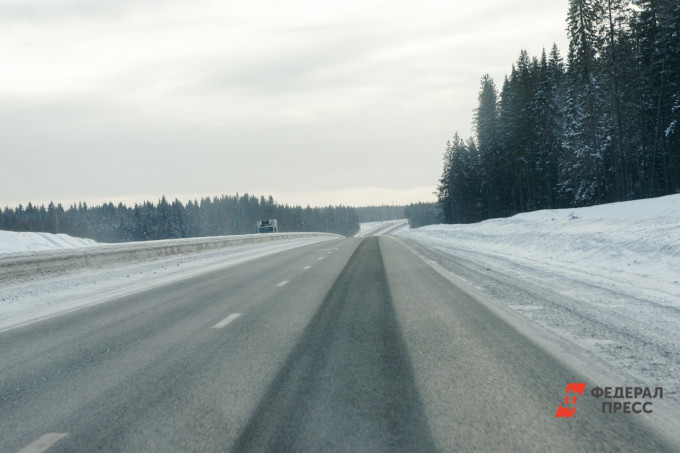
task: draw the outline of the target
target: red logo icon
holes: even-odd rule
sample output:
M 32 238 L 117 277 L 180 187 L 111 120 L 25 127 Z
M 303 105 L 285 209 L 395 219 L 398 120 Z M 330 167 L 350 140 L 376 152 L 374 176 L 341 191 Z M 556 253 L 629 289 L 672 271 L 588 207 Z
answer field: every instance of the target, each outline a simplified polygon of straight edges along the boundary
M 556 413 L 555 417 L 566 417 L 568 418 L 573 417 L 576 410 L 576 405 L 578 400 L 583 394 L 586 387 L 586 383 L 570 383 L 566 386 L 564 403 L 560 404 Z

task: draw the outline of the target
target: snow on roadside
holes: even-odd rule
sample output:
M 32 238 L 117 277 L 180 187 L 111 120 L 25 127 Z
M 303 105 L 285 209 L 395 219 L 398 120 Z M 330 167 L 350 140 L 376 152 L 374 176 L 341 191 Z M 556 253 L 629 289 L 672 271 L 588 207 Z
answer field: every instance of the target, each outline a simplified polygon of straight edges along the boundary
M 0 253 L 8 253 L 47 250 L 60 249 L 68 249 L 98 245 L 94 240 L 74 237 L 64 234 L 39 233 L 29 232 L 13 232 L 0 230 Z
M 665 197 L 574 209 L 538 211 L 469 225 L 435 225 L 398 233 L 396 237 L 410 245 L 437 268 L 463 284 L 499 313 L 508 313 L 523 332 L 542 343 L 577 370 L 601 385 L 619 386 L 640 385 L 665 387 L 664 401 L 655 404 L 654 422 L 672 426 L 680 416 L 678 393 L 680 385 L 680 194 Z
M 398 234 L 416 240 L 442 250 L 466 250 L 480 255 L 480 259 L 490 257 L 545 270 L 551 270 L 564 277 L 600 286 L 666 307 L 680 310 L 680 194 L 656 199 L 633 201 L 587 208 L 537 211 L 504 219 L 494 219 L 472 225 L 433 225 Z

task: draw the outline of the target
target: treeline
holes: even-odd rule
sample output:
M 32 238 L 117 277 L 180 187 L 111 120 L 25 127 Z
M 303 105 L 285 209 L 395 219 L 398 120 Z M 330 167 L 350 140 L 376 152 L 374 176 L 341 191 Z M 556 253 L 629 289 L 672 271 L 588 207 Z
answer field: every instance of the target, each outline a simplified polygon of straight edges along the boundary
M 489 75 L 482 77 L 478 108 L 474 114 L 475 138 L 464 140 L 457 134 L 447 145 L 442 176 L 438 190 L 438 199 L 446 222 L 465 223 L 539 209 L 581 206 L 665 195 L 680 192 L 680 2 L 672 0 L 570 0 L 568 18 L 569 51 L 565 62 L 556 46 L 547 54 L 532 58 L 523 50 L 499 91 Z
M 439 207 L 437 203 L 425 203 L 421 202 L 408 205 L 405 209 L 405 216 L 409 221 L 410 228 L 417 228 L 433 224 L 440 224 L 443 219 L 441 208 Z
M 255 233 L 257 220 L 277 218 L 280 231 L 309 232 L 328 232 L 351 236 L 359 231 L 359 219 L 355 208 L 340 206 L 316 208 L 276 204 L 272 197 L 257 197 L 246 194 L 237 196 L 224 196 L 191 201 L 185 204 L 177 200 L 169 203 L 164 196 L 157 204 L 147 202 L 129 207 L 121 203 L 117 205 L 109 203 L 89 208 L 86 203 L 75 204 L 66 209 L 60 204 L 51 203 L 47 206 L 35 206 L 30 203 L 25 207 L 5 208 L 0 214 L 0 230 L 63 233 L 73 236 L 93 239 L 99 242 L 121 242 Z
M 426 203 L 421 202 L 410 204 L 406 206 L 387 205 L 360 207 L 356 208 L 358 213 L 360 222 L 372 222 L 402 219 L 408 219 L 411 228 L 416 228 L 428 225 L 441 223 L 443 220 L 442 212 L 437 203 Z
M 373 206 L 357 207 L 356 209 L 359 216 L 359 222 L 372 222 L 392 220 L 401 219 L 405 218 L 404 210 L 405 206 L 385 205 L 378 206 Z

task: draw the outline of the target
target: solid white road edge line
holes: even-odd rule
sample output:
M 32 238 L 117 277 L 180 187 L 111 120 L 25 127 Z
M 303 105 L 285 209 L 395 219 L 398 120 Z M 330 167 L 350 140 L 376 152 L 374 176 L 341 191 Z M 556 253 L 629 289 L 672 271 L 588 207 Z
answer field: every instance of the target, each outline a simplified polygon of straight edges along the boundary
M 68 433 L 48 433 L 41 436 L 41 437 L 25 447 L 21 449 L 18 453 L 41 453 L 45 451 L 57 442 L 68 435 Z
M 241 313 L 235 313 L 230 315 L 226 318 L 213 326 L 212 328 L 216 329 L 220 329 L 224 327 L 236 319 L 241 316 Z

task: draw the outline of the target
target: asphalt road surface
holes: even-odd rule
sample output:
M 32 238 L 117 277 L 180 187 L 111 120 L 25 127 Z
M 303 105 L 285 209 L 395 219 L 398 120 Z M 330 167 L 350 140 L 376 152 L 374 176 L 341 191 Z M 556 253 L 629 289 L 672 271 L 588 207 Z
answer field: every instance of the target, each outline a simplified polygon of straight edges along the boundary
M 554 418 L 567 384 L 588 381 L 549 355 L 436 272 L 391 236 L 327 241 L 302 247 L 0 333 L 0 452 L 189 451 L 338 451 L 365 452 L 426 451 L 676 451 L 630 414 L 602 414 L 600 400 L 580 398 L 574 418 Z

